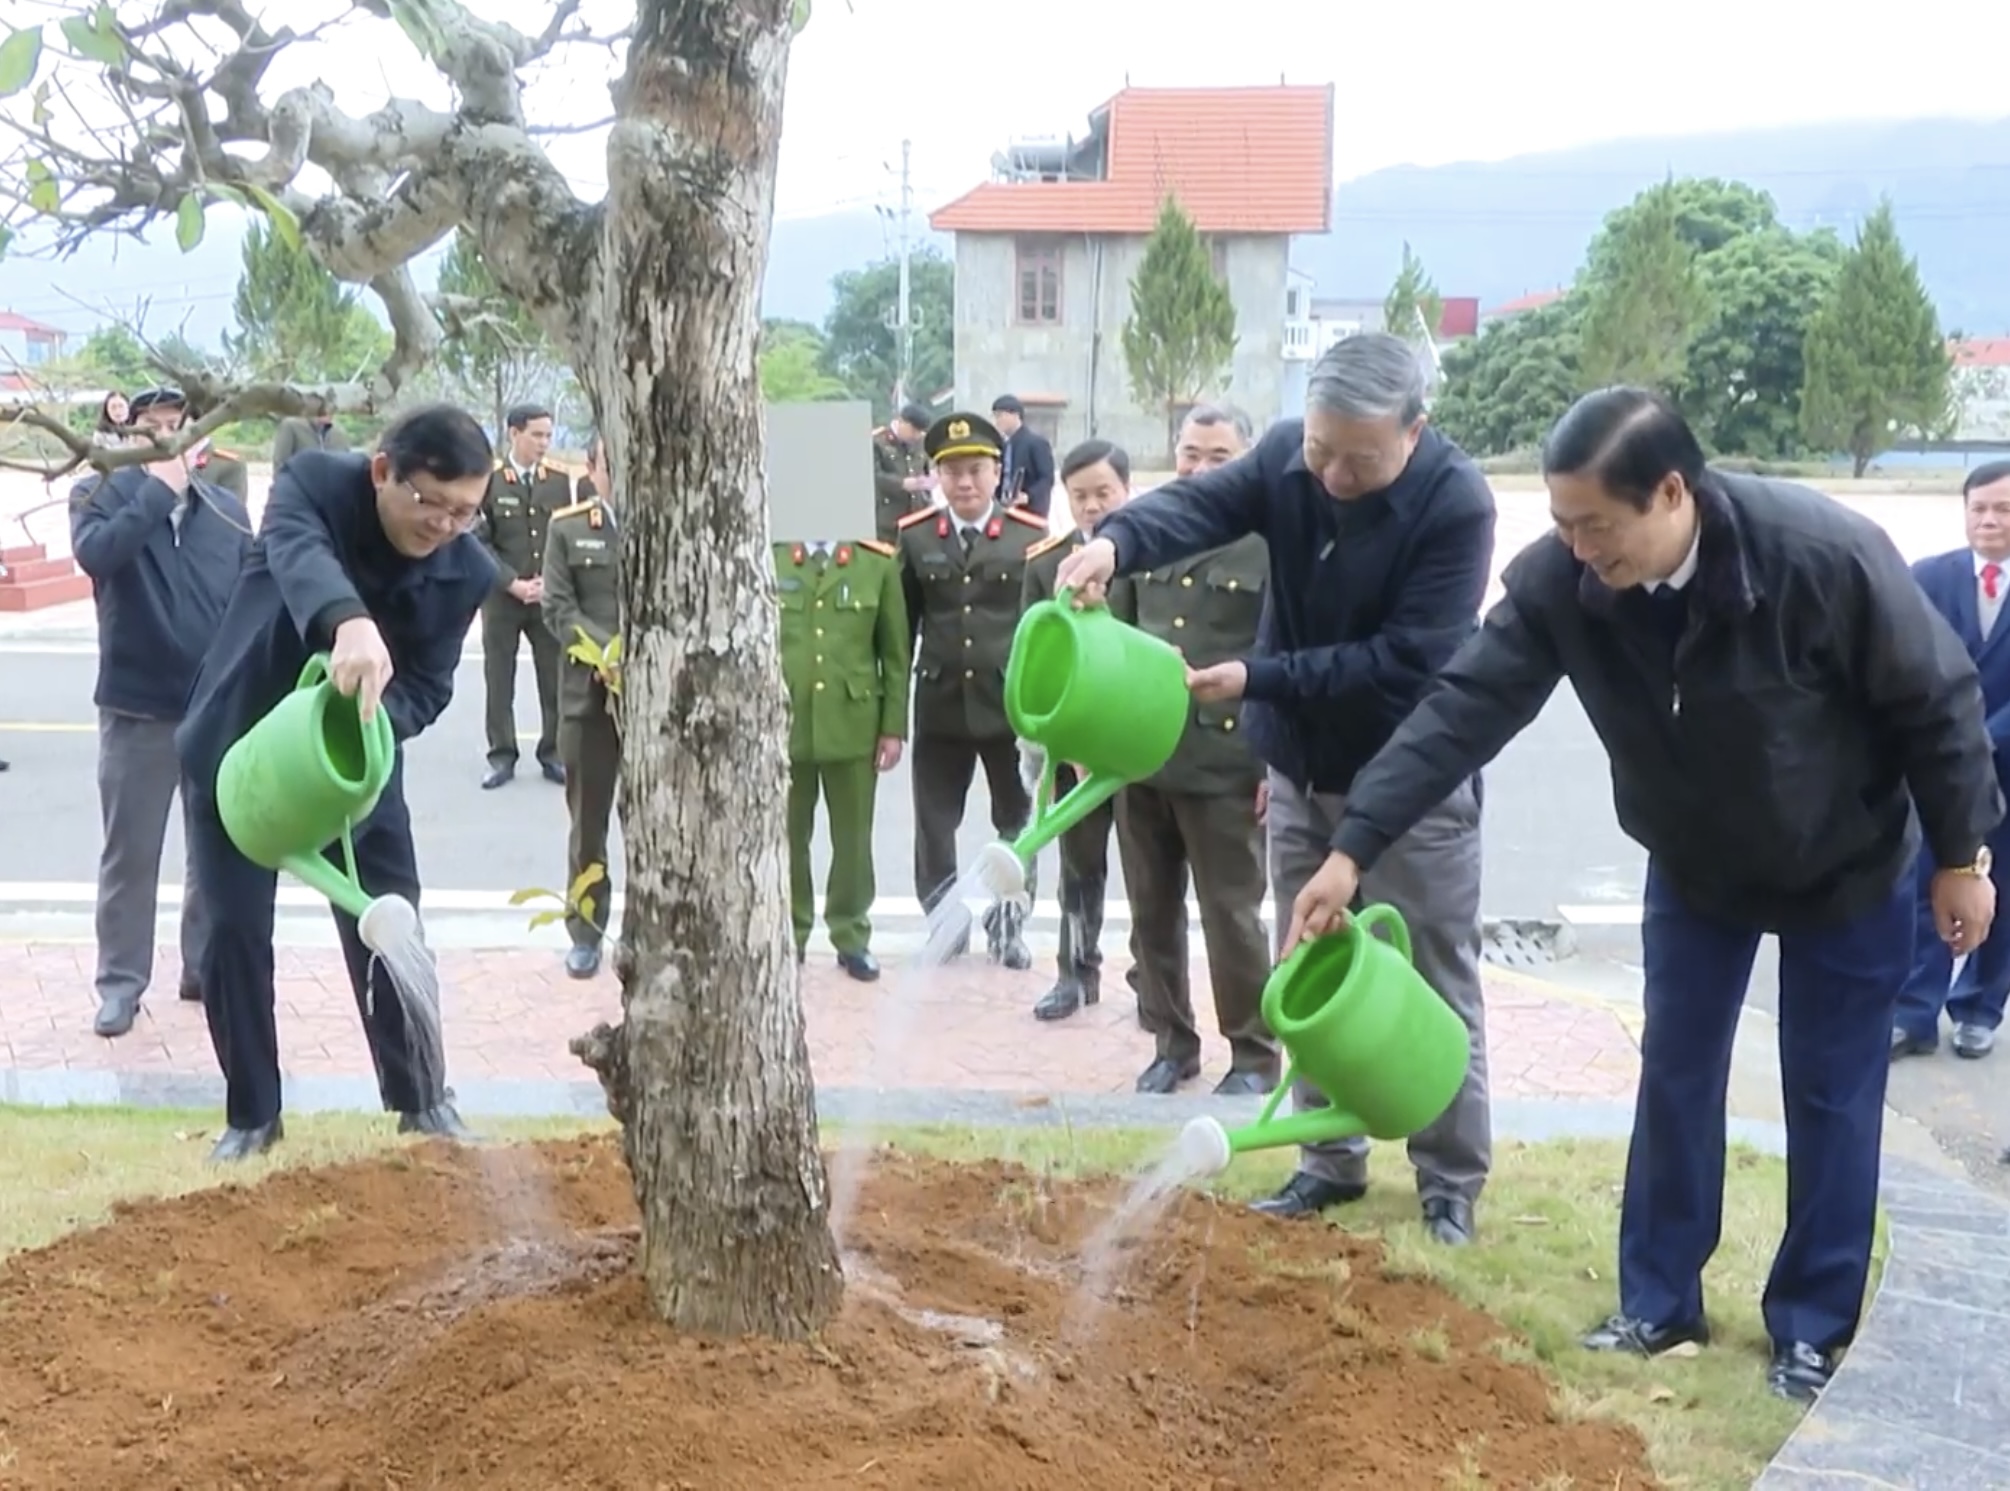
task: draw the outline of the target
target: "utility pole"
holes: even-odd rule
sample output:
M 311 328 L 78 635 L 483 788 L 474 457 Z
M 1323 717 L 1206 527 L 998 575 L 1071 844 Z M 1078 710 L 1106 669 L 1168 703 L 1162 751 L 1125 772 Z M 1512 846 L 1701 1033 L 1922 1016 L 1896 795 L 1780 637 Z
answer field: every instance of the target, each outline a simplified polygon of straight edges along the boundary
M 910 398 L 909 383 L 912 368 L 911 261 L 911 140 L 902 141 L 899 222 L 899 262 L 898 301 L 896 314 L 897 362 L 897 380 L 894 400 L 896 408 Z

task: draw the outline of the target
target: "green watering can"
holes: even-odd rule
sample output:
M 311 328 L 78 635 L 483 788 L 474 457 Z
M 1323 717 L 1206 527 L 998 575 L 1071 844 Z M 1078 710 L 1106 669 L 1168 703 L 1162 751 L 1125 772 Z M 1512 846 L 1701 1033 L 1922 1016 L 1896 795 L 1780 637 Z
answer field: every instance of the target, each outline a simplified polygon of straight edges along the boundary
M 1220 1174 L 1240 1152 L 1365 1136 L 1385 1140 L 1404 1139 L 1428 1127 L 1447 1110 L 1464 1081 L 1471 1053 L 1465 1023 L 1415 972 L 1408 929 L 1395 907 L 1377 904 L 1354 915 L 1346 929 L 1301 944 L 1271 974 L 1261 1000 L 1262 1014 L 1290 1058 L 1289 1068 L 1254 1123 L 1231 1131 L 1211 1117 L 1196 1118 L 1183 1129 L 1178 1147 L 1188 1173 L 1198 1177 Z M 1331 1107 L 1273 1117 L 1295 1077 L 1302 1077 L 1326 1097 Z M 1388 941 L 1373 935 L 1385 926 Z
M 287 872 L 357 919 L 363 943 L 378 953 L 408 940 L 417 930 L 417 909 L 401 896 L 371 897 L 362 887 L 356 871 L 351 829 L 373 810 L 396 765 L 396 742 L 390 719 L 382 709 L 365 725 L 355 699 L 341 695 L 329 679 L 327 654 L 309 658 L 294 689 L 230 747 L 219 767 L 216 790 L 220 818 L 233 843 L 246 858 L 265 869 Z M 340 842 L 347 872 L 323 857 L 326 847 Z
M 1016 736 L 1041 748 L 1045 761 L 1034 797 L 1034 818 L 1017 840 L 988 844 L 976 866 L 985 888 L 1001 898 L 1024 896 L 1027 869 L 1042 848 L 1076 825 L 1128 783 L 1151 777 L 1169 760 L 1183 736 L 1191 712 L 1185 662 L 1176 649 L 1115 617 L 1104 607 L 1076 610 L 1065 588 L 1055 598 L 1027 609 L 1016 628 L 1004 680 L 1004 706 Z M 1062 762 L 1079 767 L 1082 779 L 1058 801 L 1053 801 L 1054 774 Z

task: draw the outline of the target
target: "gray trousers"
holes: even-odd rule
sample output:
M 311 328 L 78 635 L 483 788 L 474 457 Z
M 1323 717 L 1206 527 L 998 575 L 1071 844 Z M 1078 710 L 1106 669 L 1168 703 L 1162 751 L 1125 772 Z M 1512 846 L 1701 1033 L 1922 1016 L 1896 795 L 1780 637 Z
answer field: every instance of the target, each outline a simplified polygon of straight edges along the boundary
M 1473 782 L 1463 785 L 1387 851 L 1362 879 L 1361 901 L 1393 905 L 1409 927 L 1418 974 L 1463 1019 L 1473 1051 L 1466 1080 L 1445 1115 L 1407 1142 L 1420 1196 L 1477 1200 L 1490 1168 L 1491 1142 L 1483 995 L 1480 972 L 1482 942 L 1480 801 Z M 1271 771 L 1267 825 L 1278 942 L 1288 930 L 1293 901 L 1330 852 L 1330 839 L 1345 806 L 1341 795 L 1304 792 Z M 1368 1141 L 1359 1139 L 1304 1147 L 1299 1165 L 1303 1173 L 1346 1185 L 1365 1182 Z M 1326 1107 L 1325 1097 L 1302 1080 L 1294 1085 L 1294 1110 Z
M 99 711 L 98 782 L 103 836 L 97 888 L 96 919 L 97 962 L 96 987 L 100 1000 L 141 997 L 150 983 L 153 969 L 159 877 L 168 817 L 177 791 L 181 792 L 186 846 L 188 799 L 174 737 L 177 723 Z M 208 917 L 197 894 L 193 873 L 184 869 L 180 940 L 184 979 L 194 979 L 201 966 Z

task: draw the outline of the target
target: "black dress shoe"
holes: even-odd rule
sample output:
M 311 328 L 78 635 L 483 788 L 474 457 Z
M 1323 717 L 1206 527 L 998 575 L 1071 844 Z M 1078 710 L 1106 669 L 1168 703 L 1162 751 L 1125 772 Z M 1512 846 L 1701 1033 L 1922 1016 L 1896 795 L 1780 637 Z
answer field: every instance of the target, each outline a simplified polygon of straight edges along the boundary
M 1891 1039 L 1889 1057 L 1894 1062 L 1907 1057 L 1933 1054 L 1938 1048 L 1937 1037 L 1923 1039 L 1894 1028 Z
M 1458 1197 L 1432 1196 L 1422 1200 L 1423 1221 L 1427 1232 L 1435 1242 L 1448 1247 L 1466 1246 L 1473 1241 L 1475 1233 L 1473 1208 L 1470 1202 Z
M 1812 1403 L 1827 1386 L 1834 1367 L 1827 1354 L 1804 1343 L 1797 1342 L 1774 1346 L 1767 1373 L 1767 1387 L 1774 1396 L 1794 1402 Z
M 113 995 L 103 999 L 93 1023 L 94 1033 L 104 1038 L 116 1038 L 129 1033 L 136 1021 L 140 1000 L 136 995 Z
M 1253 1070 L 1243 1069 L 1230 1071 L 1218 1082 L 1213 1090 L 1216 1096 L 1264 1096 L 1273 1091 L 1278 1083 L 1275 1075 Z
M 838 965 L 854 980 L 868 983 L 878 981 L 881 974 L 881 968 L 875 956 L 867 948 L 850 951 L 840 951 L 837 956 Z
M 1284 1218 L 1298 1218 L 1316 1215 L 1328 1207 L 1356 1202 L 1366 1195 L 1366 1181 L 1344 1183 L 1321 1178 L 1301 1171 L 1293 1175 L 1275 1195 L 1253 1203 L 1250 1209 L 1261 1214 Z
M 1974 1060 L 1987 1056 L 1992 1051 L 1996 1041 L 1996 1031 L 1988 1027 L 1970 1023 L 1963 1023 L 1956 1026 L 1950 1045 L 1953 1052 L 1959 1058 Z
M 181 1002 L 200 1004 L 203 1000 L 202 987 L 195 977 L 185 975 L 180 981 L 178 988 L 178 997 Z
M 514 765 L 493 766 L 480 783 L 483 791 L 495 790 L 510 783 L 514 779 L 515 771 Z
M 1164 1095 L 1174 1093 L 1181 1083 L 1191 1080 L 1199 1075 L 1200 1063 L 1196 1057 L 1181 1061 L 1163 1057 L 1154 1060 L 1135 1081 L 1135 1091 L 1141 1094 Z
M 565 785 L 567 778 L 566 768 L 560 763 L 548 761 L 540 763 L 541 774 L 546 781 L 558 785 Z
M 1097 1003 L 1099 999 L 1099 987 L 1086 984 L 1081 980 L 1064 972 L 1057 979 L 1056 983 L 1034 1006 L 1032 1011 L 1035 1018 L 1042 1021 L 1057 1021 L 1074 1015 L 1083 1007 Z
M 573 979 L 584 980 L 593 978 L 600 969 L 602 957 L 601 950 L 597 945 L 589 946 L 574 946 L 568 950 L 564 962 L 567 975 Z
M 1653 1357 L 1684 1344 L 1707 1345 L 1711 1337 L 1706 1318 L 1668 1325 L 1656 1325 L 1615 1313 L 1580 1339 L 1580 1345 L 1587 1350 Z
M 444 1101 L 436 1105 L 416 1112 L 401 1114 L 398 1126 L 399 1134 L 438 1137 L 461 1143 L 473 1142 L 475 1136 L 466 1126 L 451 1103 Z
M 227 1127 L 213 1147 L 209 1157 L 210 1163 L 221 1164 L 235 1163 L 266 1153 L 284 1136 L 283 1120 L 276 1117 L 268 1123 L 249 1129 Z

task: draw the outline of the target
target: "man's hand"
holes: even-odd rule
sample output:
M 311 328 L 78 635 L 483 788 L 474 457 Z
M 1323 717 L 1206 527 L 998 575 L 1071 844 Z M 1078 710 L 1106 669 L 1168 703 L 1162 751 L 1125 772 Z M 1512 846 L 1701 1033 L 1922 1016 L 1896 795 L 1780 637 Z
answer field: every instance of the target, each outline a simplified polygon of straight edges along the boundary
M 1988 935 L 1996 909 L 1995 887 L 1989 878 L 1964 871 L 1939 870 L 1930 883 L 1930 899 L 1937 932 L 1954 957 L 1963 956 L 1978 947 Z
M 364 616 L 343 622 L 335 631 L 329 667 L 330 678 L 339 694 L 358 699 L 360 719 L 367 724 L 372 720 L 394 673 L 392 661 L 380 632 L 373 621 Z
M 1193 698 L 1202 703 L 1232 702 L 1242 699 L 1247 686 L 1248 671 L 1245 663 L 1238 660 L 1221 663 L 1204 669 L 1187 668 L 1187 683 Z
M 1350 907 L 1359 889 L 1360 872 L 1354 862 L 1346 855 L 1334 851 L 1305 885 L 1294 901 L 1291 921 L 1281 956 L 1288 956 L 1301 941 L 1320 937 L 1346 927 Z
M 514 599 L 527 604 L 534 603 L 541 597 L 542 577 L 512 579 L 507 588 L 508 592 Z
M 874 759 L 876 771 L 884 773 L 894 769 L 901 759 L 903 752 L 903 741 L 897 736 L 880 736 L 877 742 Z
M 1062 561 L 1056 576 L 1056 587 L 1072 590 L 1074 607 L 1080 609 L 1105 604 L 1107 597 L 1107 586 L 1114 576 L 1117 557 L 1114 543 L 1107 538 L 1095 538 Z
M 931 479 L 924 475 L 910 475 L 902 479 L 902 485 L 904 490 L 910 493 L 928 490 Z
M 190 484 L 190 473 L 184 455 L 178 454 L 157 461 L 146 463 L 144 468 L 150 475 L 164 484 L 178 497 L 186 493 Z

